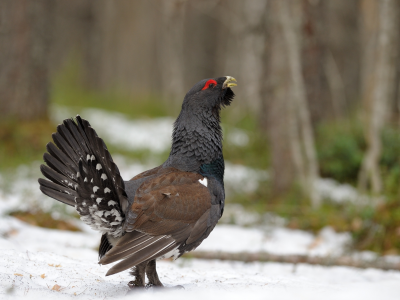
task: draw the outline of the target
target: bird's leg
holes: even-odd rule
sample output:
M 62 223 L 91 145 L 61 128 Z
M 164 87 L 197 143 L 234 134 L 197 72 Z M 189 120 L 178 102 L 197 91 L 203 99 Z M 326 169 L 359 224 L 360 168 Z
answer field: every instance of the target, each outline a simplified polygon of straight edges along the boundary
M 128 283 L 128 285 L 131 289 L 139 287 L 145 287 L 145 277 L 147 262 L 143 262 L 139 264 L 132 269 L 131 275 L 135 276 L 135 280 Z
M 149 282 L 146 286 L 147 288 L 154 287 L 164 287 L 164 286 L 159 279 L 156 269 L 156 260 L 150 260 L 146 268 L 146 272 Z M 169 287 L 167 288 L 178 289 L 184 289 L 184 287 L 180 285 L 176 285 L 178 286 Z
M 156 269 L 156 260 L 153 260 L 149 261 L 146 267 L 146 272 L 149 282 L 147 286 L 152 286 L 163 287 L 163 285 L 159 279 Z

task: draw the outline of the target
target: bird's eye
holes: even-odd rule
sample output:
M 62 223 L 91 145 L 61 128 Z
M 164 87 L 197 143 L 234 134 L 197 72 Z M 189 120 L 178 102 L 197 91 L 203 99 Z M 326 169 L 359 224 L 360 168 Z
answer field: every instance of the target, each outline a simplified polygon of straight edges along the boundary
M 208 80 L 202 89 L 203 90 L 210 88 L 212 88 L 217 85 L 217 82 L 215 80 L 211 79 L 209 80 Z

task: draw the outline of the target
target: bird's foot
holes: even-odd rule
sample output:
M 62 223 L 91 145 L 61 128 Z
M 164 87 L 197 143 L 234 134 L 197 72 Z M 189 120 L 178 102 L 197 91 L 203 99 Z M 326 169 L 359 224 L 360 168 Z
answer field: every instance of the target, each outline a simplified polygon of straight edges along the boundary
M 162 286 L 158 285 L 155 285 L 151 283 L 147 283 L 149 284 L 146 284 L 145 288 L 147 289 L 151 289 L 155 288 L 154 289 L 158 288 L 162 288 L 165 286 L 161 285 Z
M 144 284 L 140 281 L 138 281 L 134 280 L 136 281 L 131 281 L 128 283 L 128 287 L 131 289 L 140 289 L 145 288 Z

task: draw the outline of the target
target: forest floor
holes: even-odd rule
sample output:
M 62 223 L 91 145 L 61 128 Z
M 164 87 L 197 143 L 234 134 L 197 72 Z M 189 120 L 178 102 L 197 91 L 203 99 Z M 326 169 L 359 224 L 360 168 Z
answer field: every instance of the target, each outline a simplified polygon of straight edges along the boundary
M 0 174 L 0 248 L 2 252 L 0 259 L 0 299 L 68 299 L 76 297 L 82 299 L 112 299 L 126 296 L 138 299 L 152 299 L 160 296 L 159 291 L 152 289 L 141 292 L 130 292 L 127 284 L 132 278 L 127 271 L 108 277 L 104 277 L 109 267 L 97 265 L 97 251 L 100 235 L 84 226 L 75 216 L 73 210 L 41 194 L 38 188 L 39 162 L 34 162 L 30 165 L 21 166 L 11 174 Z M 400 272 L 346 267 L 328 267 L 297 264 L 225 261 L 180 258 L 176 261 L 158 261 L 158 270 L 161 281 L 168 287 L 181 284 L 185 290 L 161 289 L 163 299 L 191 298 L 196 299 L 242 299 L 247 296 L 253 299 L 336 299 L 340 298 L 357 299 L 397 299 L 400 292 Z M 224 215 L 220 223 L 200 247 L 199 251 L 251 252 L 264 251 L 271 253 L 288 255 L 295 254 L 329 256 L 338 256 L 348 253 L 352 236 L 348 233 L 337 233 L 328 226 L 316 234 L 304 231 L 285 228 L 285 220 L 272 214 L 259 214 L 246 211 L 243 207 L 228 201 Z M 163 118 L 153 120 L 129 121 L 120 114 L 91 109 L 80 114 L 88 119 L 108 145 L 121 144 L 129 151 L 144 151 L 155 154 L 139 162 L 121 155 L 113 155 L 123 177 L 127 179 L 159 163 L 160 157 L 169 147 L 173 119 Z M 268 176 L 267 172 L 227 162 L 226 181 L 227 195 L 254 191 Z M 13 212 L 40 211 L 49 214 L 56 225 L 61 222 L 66 222 L 79 231 L 75 232 L 65 230 L 44 228 L 23 222 Z M 364 201 L 352 187 L 325 180 L 320 186 L 321 192 L 334 201 Z M 227 143 L 240 145 L 246 141 L 245 134 L 238 130 L 227 136 Z M 67 109 L 59 107 L 51 115 L 58 121 L 71 115 Z M 377 256 L 369 251 L 358 254 L 372 259 Z M 399 257 L 392 256 L 393 260 L 400 261 Z

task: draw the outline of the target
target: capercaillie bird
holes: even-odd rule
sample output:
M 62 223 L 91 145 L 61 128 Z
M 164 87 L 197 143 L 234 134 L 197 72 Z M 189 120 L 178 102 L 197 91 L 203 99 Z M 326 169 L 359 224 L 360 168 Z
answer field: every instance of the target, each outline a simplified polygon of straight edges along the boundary
M 57 128 L 57 132 L 52 135 L 54 143 L 48 143 L 43 158 L 47 165 L 41 165 L 41 171 L 48 180 L 39 178 L 40 190 L 48 196 L 75 208 L 83 222 L 102 233 L 99 250 L 99 264 L 107 264 L 119 261 L 105 275 L 110 275 L 132 268 L 135 280 L 127 284 L 131 287 L 144 287 L 146 274 L 149 286 L 163 286 L 158 277 L 156 269 L 156 260 L 162 258 L 178 258 L 184 253 L 195 249 L 212 231 L 223 214 L 225 197 L 224 186 L 224 162 L 222 150 L 222 133 L 220 123 L 220 109 L 231 104 L 234 94 L 230 87 L 236 86 L 234 77 L 227 76 L 201 80 L 192 87 L 184 98 L 181 111 L 174 124 L 171 151 L 167 160 L 161 165 L 137 175 L 128 181 L 124 181 L 105 144 L 88 122 L 78 115 L 75 119 L 66 119 Z

